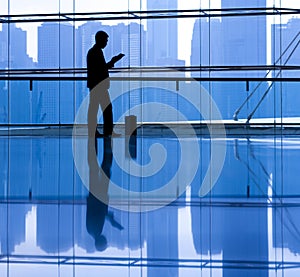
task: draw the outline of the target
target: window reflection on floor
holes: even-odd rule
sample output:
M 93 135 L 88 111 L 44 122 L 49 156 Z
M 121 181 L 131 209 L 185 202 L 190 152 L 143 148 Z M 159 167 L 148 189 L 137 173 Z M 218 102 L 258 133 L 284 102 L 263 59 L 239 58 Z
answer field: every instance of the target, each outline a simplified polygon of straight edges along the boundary
M 210 139 L 198 137 L 201 159 L 193 181 L 180 196 L 176 187 L 167 191 L 175 200 L 170 203 L 166 202 L 166 196 L 155 199 L 119 199 L 108 190 L 109 200 L 103 211 L 103 202 L 90 198 L 88 187 L 78 175 L 72 156 L 72 142 L 71 137 L 0 137 L 0 146 L 2 157 L 0 172 L 1 178 L 0 227 L 0 276 L 86 276 L 86 272 L 91 276 L 173 276 L 282 276 L 296 276 L 300 266 L 300 210 L 298 178 L 299 142 L 293 137 L 267 137 L 244 138 L 226 138 L 227 151 L 223 169 L 217 182 L 205 197 L 199 198 L 199 191 L 210 161 Z M 181 155 L 177 141 L 172 137 L 137 137 L 135 162 L 145 166 L 158 157 L 149 155 L 149 146 L 158 142 L 166 149 L 167 157 L 162 168 L 154 176 L 131 175 L 123 170 L 125 166 L 113 159 L 110 169 L 110 180 L 124 189 L 145 192 L 158 189 L 177 172 Z M 119 209 L 112 203 L 123 200 L 123 205 L 134 205 L 138 208 L 143 205 L 157 205 L 157 201 L 163 203 L 160 208 L 141 212 L 132 212 L 127 208 Z M 99 139 L 96 150 L 99 168 L 104 168 L 105 150 L 103 139 Z M 113 139 L 113 148 L 125 152 L 125 137 Z M 185 180 L 178 177 L 178 182 Z

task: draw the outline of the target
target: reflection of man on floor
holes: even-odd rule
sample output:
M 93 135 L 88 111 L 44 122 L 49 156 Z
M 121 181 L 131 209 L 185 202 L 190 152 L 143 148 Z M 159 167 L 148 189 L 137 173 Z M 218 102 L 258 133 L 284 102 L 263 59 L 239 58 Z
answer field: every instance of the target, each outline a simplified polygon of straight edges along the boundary
M 107 137 L 103 139 L 103 159 L 100 170 L 95 149 L 95 141 L 93 137 L 88 140 L 88 154 L 89 176 L 89 194 L 87 200 L 86 227 L 88 232 L 95 240 L 95 246 L 97 250 L 101 251 L 105 250 L 107 246 L 107 242 L 106 238 L 102 233 L 106 218 L 116 229 L 122 230 L 123 228 L 114 218 L 113 213 L 108 211 L 108 190 L 111 174 L 112 159 L 113 159 L 111 143 L 111 138 Z
M 98 31 L 95 36 L 95 40 L 96 42 L 92 48 L 88 51 L 87 58 L 87 86 L 90 90 L 90 102 L 88 112 L 88 128 L 89 136 L 92 137 L 96 136 L 97 137 L 101 136 L 97 130 L 97 117 L 99 105 L 100 104 L 103 114 L 103 131 L 105 136 L 112 135 L 113 131 L 113 119 L 112 106 L 108 90 L 110 86 L 109 75 L 109 69 L 113 67 L 115 63 L 124 57 L 124 53 L 113 57 L 107 64 L 103 54 L 103 50 L 106 46 L 108 41 L 108 34 L 103 31 Z M 97 87 L 97 91 L 93 90 L 98 84 L 101 84 Z

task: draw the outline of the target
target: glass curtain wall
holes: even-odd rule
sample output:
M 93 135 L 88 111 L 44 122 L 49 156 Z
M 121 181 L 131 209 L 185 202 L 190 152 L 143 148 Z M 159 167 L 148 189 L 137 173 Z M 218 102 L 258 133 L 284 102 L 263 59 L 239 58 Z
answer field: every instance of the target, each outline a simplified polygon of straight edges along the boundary
M 1 89 L 0 124 L 5 125 L 15 124 L 20 125 L 40 124 L 47 125 L 72 124 L 77 111 L 83 100 L 88 94 L 85 81 L 86 55 L 89 48 L 93 45 L 95 33 L 99 30 L 105 30 L 110 35 L 108 45 L 104 51 L 107 60 L 122 51 L 126 57 L 118 62 L 111 76 L 127 77 L 126 81 L 119 78 L 112 78 L 112 91 L 122 91 L 122 96 L 115 99 L 117 106 L 115 118 L 123 122 L 125 114 L 136 112 L 142 122 L 155 121 L 179 121 L 178 117 L 169 116 L 165 109 L 167 105 L 180 110 L 188 121 L 201 121 L 202 116 L 194 112 L 193 107 L 184 101 L 178 94 L 185 96 L 189 91 L 194 90 L 193 101 L 198 103 L 205 101 L 198 92 L 205 89 L 216 103 L 223 119 L 260 120 L 271 122 L 288 118 L 297 121 L 300 98 L 297 93 L 299 85 L 297 79 L 299 71 L 299 37 L 300 17 L 295 2 L 287 0 L 267 0 L 245 1 L 230 0 L 210 1 L 201 0 L 189 1 L 178 0 L 150 1 L 143 0 L 113 1 L 101 5 L 91 1 L 73 0 L 44 3 L 34 0 L 24 2 L 17 0 L 0 0 L 2 14 L 0 24 L 0 51 Z M 141 105 L 150 102 L 158 102 L 155 113 L 142 110 Z M 200 85 L 199 89 L 190 88 L 193 81 Z M 145 76 L 158 79 L 145 83 Z M 137 70 L 133 75 L 128 69 Z M 141 78 L 132 80 L 132 76 Z M 184 78 L 195 78 L 191 81 Z M 167 68 L 171 70 L 162 73 Z M 143 68 L 143 73 L 137 71 Z

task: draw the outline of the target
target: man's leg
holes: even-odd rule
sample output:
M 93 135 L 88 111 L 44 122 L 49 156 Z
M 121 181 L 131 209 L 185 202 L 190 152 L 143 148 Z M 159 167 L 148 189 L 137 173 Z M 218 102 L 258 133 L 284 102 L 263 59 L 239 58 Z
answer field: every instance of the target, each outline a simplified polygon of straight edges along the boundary
M 96 132 L 97 124 L 97 117 L 99 106 L 99 97 L 95 91 L 93 92 L 94 91 L 90 92 L 90 99 L 88 111 L 88 134 L 90 137 L 94 137 Z
M 112 104 L 109 104 L 106 108 L 104 112 L 103 113 L 104 128 L 103 129 L 104 135 L 111 135 L 113 130 L 113 117 L 112 108 Z
M 110 99 L 109 94 L 107 90 L 106 90 L 102 92 L 101 93 L 101 97 L 100 104 L 102 109 L 103 115 L 103 131 L 104 135 L 111 135 L 113 130 L 113 118 L 112 105 Z

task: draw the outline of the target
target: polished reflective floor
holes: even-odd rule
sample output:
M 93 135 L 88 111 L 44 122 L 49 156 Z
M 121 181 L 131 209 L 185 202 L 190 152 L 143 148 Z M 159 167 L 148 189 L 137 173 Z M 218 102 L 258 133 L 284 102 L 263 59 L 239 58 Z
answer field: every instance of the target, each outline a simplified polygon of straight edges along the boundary
M 229 136 L 219 141 L 226 149 L 223 165 L 220 172 L 209 170 L 212 160 L 222 158 L 211 156 L 213 143 L 211 138 L 204 136 L 177 138 L 173 136 L 138 136 L 131 142 L 124 136 L 107 141 L 101 137 L 94 145 L 84 138 L 79 138 L 83 151 L 74 149 L 71 135 L 32 136 L 24 135 L 0 136 L 0 147 L 2 159 L 0 170 L 0 276 L 156 276 L 300 276 L 300 187 L 299 182 L 300 142 L 297 136 L 278 135 L 269 136 Z M 101 201 L 91 192 L 95 184 L 104 187 L 105 201 Z M 211 181 L 211 186 L 201 194 L 206 177 Z M 195 144 L 199 150 L 199 163 L 195 158 Z M 82 165 L 73 157 L 79 154 Z M 182 149 L 182 145 L 188 153 L 188 161 Z M 170 183 L 169 189 L 163 190 L 163 186 Z M 125 197 L 123 192 L 134 192 Z M 213 174 L 219 175 L 215 183 Z M 91 173 L 96 168 L 96 177 Z M 196 164 L 196 171 L 190 174 Z

